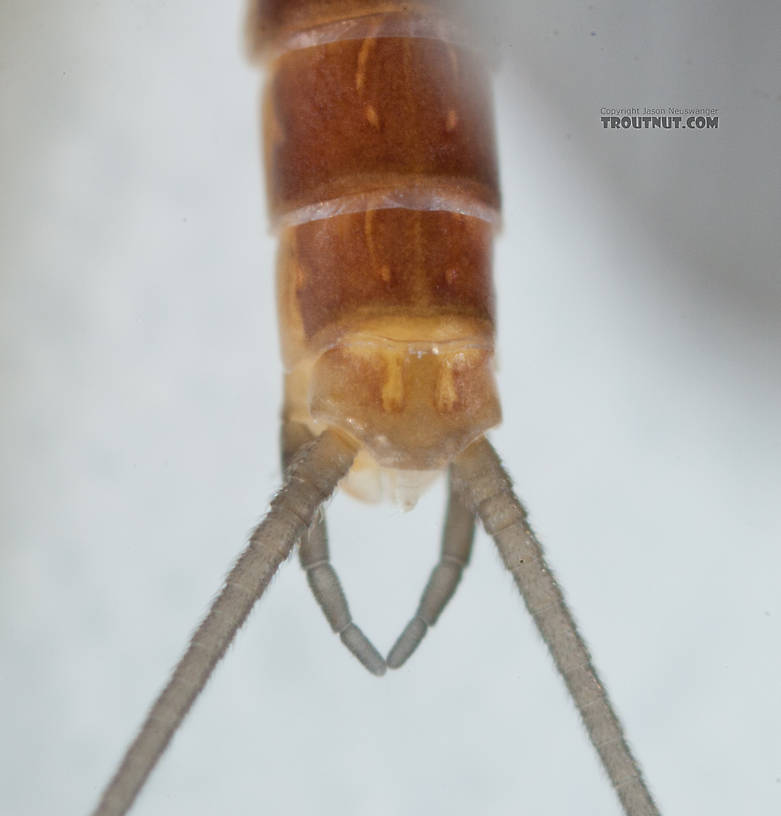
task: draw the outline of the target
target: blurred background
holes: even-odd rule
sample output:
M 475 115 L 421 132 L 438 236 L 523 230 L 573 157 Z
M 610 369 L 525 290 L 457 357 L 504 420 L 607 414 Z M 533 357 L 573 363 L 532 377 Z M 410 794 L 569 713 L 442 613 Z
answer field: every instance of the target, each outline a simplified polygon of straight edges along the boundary
M 506 225 L 497 250 L 500 386 L 506 420 L 491 436 L 517 483 L 664 813 L 776 814 L 781 806 L 780 510 L 781 196 L 781 10 L 776 2 L 481 3 L 473 24 L 498 60 L 497 106 Z M 240 52 L 243 3 L 72 2 L 63 5 L 7 0 L 2 7 L 0 163 L 0 334 L 2 462 L 0 504 L 0 808 L 7 814 L 87 814 L 222 578 L 278 484 L 277 422 L 281 384 L 272 293 L 274 241 L 268 233 L 259 164 L 257 98 L 260 78 Z M 282 568 L 136 804 L 134 814 L 292 813 L 389 814 L 620 814 L 563 687 L 492 545 L 482 533 L 459 593 L 408 666 L 379 680 L 367 675 L 330 633 L 294 560 Z M 338 497 L 331 506 L 332 552 L 357 620 L 384 652 L 411 615 L 436 555 L 444 497 L 441 483 L 410 513 Z M 718 130 L 603 130 L 601 107 L 718 107 Z

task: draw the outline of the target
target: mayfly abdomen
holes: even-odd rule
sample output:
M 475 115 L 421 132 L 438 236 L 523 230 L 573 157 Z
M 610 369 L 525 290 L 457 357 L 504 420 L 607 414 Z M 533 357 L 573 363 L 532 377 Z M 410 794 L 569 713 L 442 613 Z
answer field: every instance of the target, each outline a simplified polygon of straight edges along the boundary
M 272 72 L 263 107 L 269 206 L 280 235 L 278 278 L 281 335 L 286 376 L 281 445 L 286 479 L 229 575 L 100 799 L 94 816 L 123 816 L 278 567 L 296 545 L 311 588 L 332 630 L 374 676 L 403 666 L 450 600 L 469 560 L 477 517 L 494 539 L 570 693 L 627 816 L 658 816 L 658 812 L 559 586 L 495 451 L 482 434 L 500 419 L 493 373 L 494 324 L 491 249 L 499 202 L 488 78 L 477 59 L 461 42 L 459 30 L 438 16 L 439 2 L 401 4 L 393 0 L 260 0 L 253 8 L 249 31 L 254 52 L 269 55 Z M 450 465 L 449 493 L 440 554 L 412 617 L 384 658 L 353 620 L 338 576 L 330 561 L 323 504 L 362 456 L 375 468 L 402 474 L 429 473 Z
M 253 37 L 258 50 L 271 56 L 270 76 L 264 99 L 264 143 L 269 210 L 280 235 L 278 290 L 283 359 L 286 370 L 285 416 L 316 431 L 335 426 L 359 440 L 366 458 L 385 468 L 428 471 L 442 469 L 468 444 L 501 419 L 493 375 L 494 301 L 491 275 L 492 239 L 498 220 L 499 197 L 490 78 L 478 55 L 463 43 L 459 30 L 438 14 L 436 4 L 261 2 Z

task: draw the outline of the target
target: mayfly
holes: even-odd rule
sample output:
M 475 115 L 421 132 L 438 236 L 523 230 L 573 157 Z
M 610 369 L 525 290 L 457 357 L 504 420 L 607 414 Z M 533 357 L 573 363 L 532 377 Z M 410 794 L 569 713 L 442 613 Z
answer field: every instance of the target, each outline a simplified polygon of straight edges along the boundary
M 500 202 L 489 75 L 458 22 L 441 0 L 257 0 L 250 11 L 248 31 L 253 55 L 267 59 L 270 77 L 263 104 L 265 161 L 270 213 L 280 238 L 277 274 L 279 318 L 285 382 L 281 438 L 285 479 L 264 520 L 257 527 L 100 800 L 94 816 L 118 816 L 126 812 L 242 623 L 296 543 L 310 586 L 331 627 L 360 662 L 376 676 L 404 665 L 446 606 L 469 559 L 477 517 L 493 537 L 566 684 L 627 815 L 652 816 L 658 812 L 563 597 L 496 453 L 483 435 L 501 421 L 494 377 L 494 298 L 491 275 L 492 239 L 498 223 Z M 400 502 L 411 505 L 437 472 L 449 470 L 449 493 L 440 554 L 415 613 L 385 658 L 353 622 L 338 576 L 330 564 L 323 504 L 338 485 L 365 499 L 388 487 Z

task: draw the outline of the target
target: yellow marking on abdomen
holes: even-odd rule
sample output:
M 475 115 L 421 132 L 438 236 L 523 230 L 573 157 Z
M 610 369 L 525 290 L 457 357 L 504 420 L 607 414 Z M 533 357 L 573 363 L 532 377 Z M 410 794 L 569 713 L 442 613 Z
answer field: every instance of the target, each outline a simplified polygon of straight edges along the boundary
M 355 81 L 356 90 L 359 94 L 362 92 L 366 76 L 366 67 L 372 50 L 376 42 L 375 38 L 370 37 L 363 40 L 361 47 L 358 54 Z
M 367 121 L 374 129 L 379 130 L 380 126 L 379 116 L 376 110 L 373 105 L 367 105 L 365 109 L 365 113 Z
M 445 413 L 452 411 L 457 399 L 457 394 L 454 381 L 452 365 L 444 359 L 440 367 L 435 388 L 435 405 L 438 412 Z
M 392 354 L 386 353 L 384 355 L 387 367 L 386 372 L 386 380 L 382 389 L 382 399 L 383 409 L 388 413 L 400 410 L 404 402 L 404 388 L 402 374 L 403 357 L 399 354 Z
M 373 233 L 374 218 L 377 211 L 373 209 L 367 209 L 365 213 L 364 224 L 364 233 L 367 246 L 369 253 L 372 270 L 375 273 L 386 283 L 390 282 L 391 278 L 391 272 L 390 267 L 386 264 L 379 264 L 375 248 Z

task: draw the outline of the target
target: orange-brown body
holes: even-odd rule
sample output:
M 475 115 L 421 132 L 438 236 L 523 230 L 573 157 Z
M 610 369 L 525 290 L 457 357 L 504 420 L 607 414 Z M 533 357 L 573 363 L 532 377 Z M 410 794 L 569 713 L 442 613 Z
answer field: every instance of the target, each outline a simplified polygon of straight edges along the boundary
M 269 206 L 281 234 L 278 273 L 281 336 L 286 373 L 282 442 L 285 482 L 233 568 L 103 794 L 93 816 L 124 816 L 236 633 L 295 545 L 314 596 L 334 632 L 366 669 L 377 676 L 401 667 L 414 653 L 451 598 L 469 561 L 477 516 L 494 539 L 569 690 L 627 816 L 660 816 L 559 587 L 497 455 L 481 434 L 500 419 L 493 376 L 494 309 L 490 274 L 492 233 L 499 204 L 489 90 L 484 72 L 437 13 L 440 3 L 354 0 L 257 0 L 249 29 L 255 52 L 265 49 L 275 60 L 264 107 Z M 365 473 L 393 473 L 402 483 L 401 499 L 408 505 L 428 474 L 449 465 L 449 494 L 440 554 L 413 616 L 384 658 L 354 621 L 338 576 L 331 563 L 323 504 L 346 475 L 350 491 L 366 494 Z
M 477 55 L 462 44 L 456 28 L 440 14 L 444 4 L 323 0 L 260 0 L 251 19 L 249 34 L 256 52 L 269 56 L 271 73 L 263 105 L 266 173 L 270 213 L 281 235 L 277 274 L 282 355 L 286 371 L 285 416 L 318 430 L 336 426 L 357 439 L 365 450 L 354 470 L 370 466 L 403 471 L 437 471 L 501 418 L 493 375 L 494 301 L 491 273 L 492 239 L 498 220 L 499 198 L 489 77 Z

